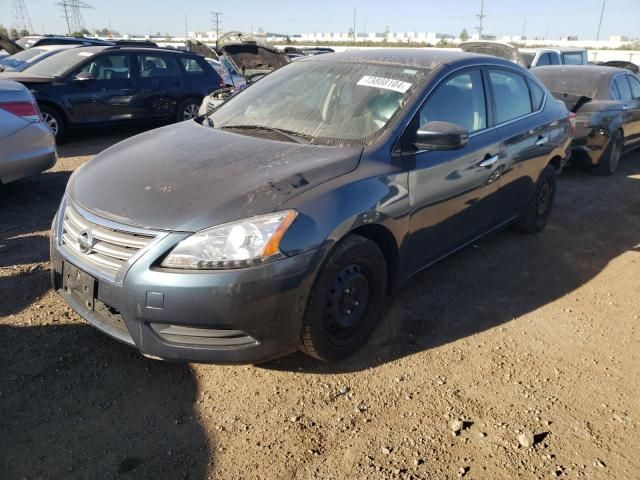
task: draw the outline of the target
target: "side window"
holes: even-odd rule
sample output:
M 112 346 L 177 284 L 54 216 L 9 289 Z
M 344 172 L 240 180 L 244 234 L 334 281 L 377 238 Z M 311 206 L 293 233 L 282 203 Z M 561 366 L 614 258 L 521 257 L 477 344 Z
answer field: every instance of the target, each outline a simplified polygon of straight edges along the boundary
M 534 111 L 539 110 L 542 106 L 544 98 L 544 90 L 538 85 L 534 81 L 529 81 L 529 87 L 531 95 L 531 101 Z
M 543 66 L 550 65 L 550 55 L 549 53 L 545 53 L 540 56 L 536 66 Z
M 532 112 L 531 100 L 528 86 L 524 77 L 516 73 L 504 70 L 490 70 L 489 75 L 495 99 L 496 111 L 496 120 L 498 124 L 520 117 Z
M 621 99 L 620 94 L 617 87 L 615 83 L 615 81 L 612 81 L 609 87 L 609 90 L 611 99 L 615 100 L 619 100 Z
M 627 75 L 627 78 L 630 84 L 633 99 L 640 99 L 640 81 L 639 79 L 631 75 Z
M 195 59 L 186 57 L 180 57 L 180 60 L 186 73 L 190 75 L 197 74 L 203 74 L 204 70 L 202 67 Z
M 629 100 L 633 99 L 631 89 L 629 83 L 626 79 L 626 75 L 619 75 L 614 78 L 614 81 L 620 94 L 620 100 Z
M 96 76 L 96 80 L 106 80 L 127 78 L 131 78 L 131 75 L 128 56 L 124 54 L 110 54 L 106 55 L 103 55 L 96 58 L 81 68 L 78 72 L 91 72 Z
M 553 52 L 549 54 L 550 58 L 550 64 L 553 65 L 560 65 L 561 63 L 559 54 L 555 52 Z
M 149 78 L 172 77 L 181 76 L 179 68 L 173 56 L 168 55 L 146 54 L 138 55 L 139 74 L 141 78 Z
M 474 70 L 455 75 L 444 82 L 437 89 L 429 98 L 419 113 L 421 126 L 428 122 L 435 121 L 443 121 L 458 125 L 470 132 L 481 130 L 487 126 L 485 93 L 481 71 Z

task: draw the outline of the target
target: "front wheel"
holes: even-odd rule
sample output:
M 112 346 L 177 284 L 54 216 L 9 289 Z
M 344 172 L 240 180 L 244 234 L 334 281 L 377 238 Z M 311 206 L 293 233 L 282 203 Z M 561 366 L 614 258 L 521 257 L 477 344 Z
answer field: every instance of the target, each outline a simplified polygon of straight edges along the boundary
M 319 271 L 311 291 L 304 314 L 301 336 L 301 349 L 310 356 L 326 361 L 333 361 L 342 359 L 353 353 L 365 343 L 377 323 L 386 293 L 387 281 L 387 269 L 385 259 L 380 249 L 373 241 L 358 235 L 350 235 L 338 243 Z
M 177 109 L 176 120 L 179 122 L 195 118 L 198 114 L 200 103 L 195 99 L 191 98 L 185 100 L 179 104 Z
M 515 223 L 514 227 L 519 230 L 526 233 L 537 233 L 543 230 L 547 223 L 551 212 L 556 191 L 556 169 L 551 165 L 547 165 L 543 171 L 535 187 L 534 193 L 527 205 L 520 219 Z

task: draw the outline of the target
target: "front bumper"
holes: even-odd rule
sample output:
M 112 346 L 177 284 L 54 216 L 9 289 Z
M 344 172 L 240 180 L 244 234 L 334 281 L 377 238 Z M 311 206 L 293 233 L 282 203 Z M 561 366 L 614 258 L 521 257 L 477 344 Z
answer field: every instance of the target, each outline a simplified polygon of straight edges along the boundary
M 144 355 L 165 359 L 210 363 L 260 363 L 294 351 L 298 348 L 303 314 L 311 286 L 328 247 L 301 254 L 261 266 L 235 270 L 192 272 L 162 269 L 154 266 L 157 259 L 183 238 L 185 234 L 170 234 L 141 257 L 129 268 L 120 284 L 95 278 L 94 303 L 90 306 L 62 288 L 65 265 L 72 264 L 84 271 L 83 265 L 58 245 L 53 234 L 51 245 L 52 286 L 81 317 L 105 333 L 140 350 Z

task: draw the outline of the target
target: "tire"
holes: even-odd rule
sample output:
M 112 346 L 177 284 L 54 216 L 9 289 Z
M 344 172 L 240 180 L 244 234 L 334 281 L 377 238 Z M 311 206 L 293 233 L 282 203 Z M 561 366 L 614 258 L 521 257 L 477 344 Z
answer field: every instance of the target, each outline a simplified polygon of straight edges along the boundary
M 623 134 L 618 130 L 612 136 L 607 147 L 607 150 L 600 160 L 599 164 L 594 167 L 591 172 L 597 175 L 606 176 L 610 176 L 614 174 L 619 165 L 623 147 Z
M 49 107 L 45 105 L 39 107 L 46 125 L 47 124 L 54 135 L 56 142 L 60 142 L 63 139 L 66 132 L 66 126 L 64 118 L 56 109 Z
M 373 241 L 358 235 L 349 235 L 337 244 L 323 264 L 315 280 L 305 309 L 301 334 L 301 350 L 314 358 L 325 361 L 335 361 L 347 357 L 364 345 L 378 321 L 387 287 L 387 268 L 384 256 L 379 248 Z
M 514 225 L 515 228 L 525 233 L 529 233 L 533 234 L 542 231 L 546 225 L 550 216 L 556 191 L 556 169 L 551 165 L 547 165 L 541 174 L 540 178 L 536 184 L 534 193 L 528 203 L 521 217 Z
M 198 115 L 198 112 L 201 102 L 194 98 L 188 98 L 179 104 L 176 110 L 176 121 L 179 122 L 187 120 L 194 118 Z

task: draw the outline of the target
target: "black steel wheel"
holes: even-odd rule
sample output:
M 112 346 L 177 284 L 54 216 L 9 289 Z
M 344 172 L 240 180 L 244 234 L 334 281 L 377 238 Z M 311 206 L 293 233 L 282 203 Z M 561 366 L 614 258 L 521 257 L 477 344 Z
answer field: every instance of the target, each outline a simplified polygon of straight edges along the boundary
M 358 235 L 350 235 L 338 243 L 324 263 L 319 272 L 312 288 L 304 315 L 301 336 L 301 349 L 306 353 L 316 358 L 327 361 L 339 360 L 353 353 L 365 343 L 378 320 L 383 300 L 386 294 L 387 278 L 386 261 L 381 251 L 373 241 Z
M 543 171 L 535 187 L 534 193 L 527 205 L 521 217 L 514 225 L 517 229 L 526 233 L 537 233 L 544 229 L 550 216 L 556 191 L 556 169 L 551 165 L 547 165 Z

